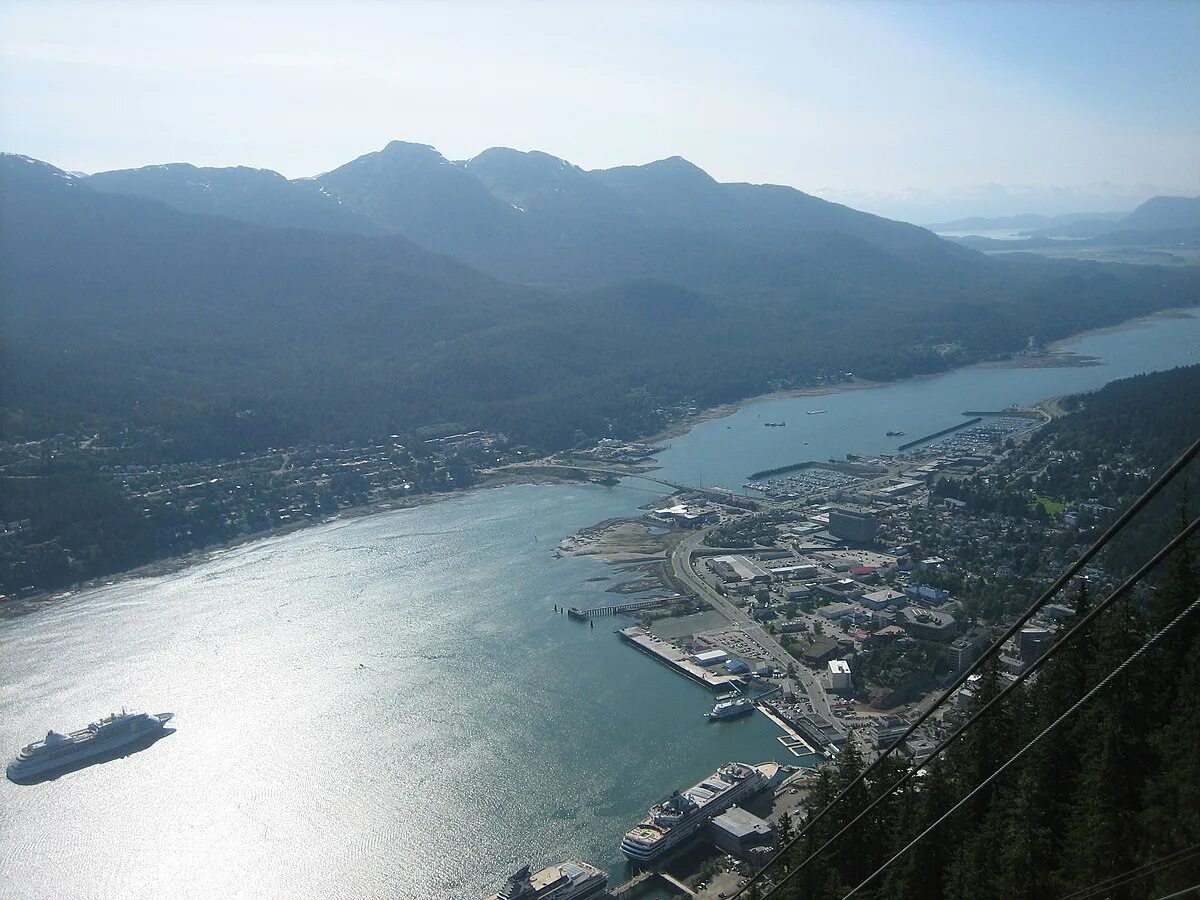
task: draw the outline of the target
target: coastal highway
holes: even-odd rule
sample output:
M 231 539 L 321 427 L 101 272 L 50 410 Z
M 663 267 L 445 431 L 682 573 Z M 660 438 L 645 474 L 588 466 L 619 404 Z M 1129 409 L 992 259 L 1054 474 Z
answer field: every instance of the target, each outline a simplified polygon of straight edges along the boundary
M 690 591 L 721 613 L 733 624 L 740 628 L 750 639 L 759 644 L 781 669 L 786 671 L 789 665 L 794 665 L 797 681 L 809 698 L 814 711 L 832 722 L 838 722 L 832 713 L 826 693 L 814 674 L 801 665 L 768 633 L 746 613 L 718 593 L 695 572 L 691 564 L 693 553 L 701 544 L 710 529 L 702 529 L 687 536 L 672 551 L 670 562 L 672 572 Z

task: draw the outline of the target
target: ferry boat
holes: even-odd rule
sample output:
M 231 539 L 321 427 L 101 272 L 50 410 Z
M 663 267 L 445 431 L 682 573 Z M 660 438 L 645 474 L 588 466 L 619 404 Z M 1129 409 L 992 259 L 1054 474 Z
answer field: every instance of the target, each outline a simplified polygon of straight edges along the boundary
M 124 709 L 119 713 L 114 713 L 90 724 L 85 728 L 65 734 L 50 730 L 43 739 L 35 741 L 23 748 L 7 765 L 7 776 L 14 781 L 29 779 L 115 751 L 133 743 L 160 735 L 166 723 L 173 717 L 172 713 L 149 714 L 140 712 L 128 712 Z
M 765 787 L 769 781 L 759 768 L 745 763 L 729 762 L 698 784 L 682 792 L 677 791 L 650 809 L 649 816 L 626 834 L 621 844 L 621 852 L 629 860 L 638 863 L 650 863 L 676 848 L 699 831 L 713 818 L 733 805 L 744 801 Z
M 607 892 L 608 873 L 580 860 L 571 859 L 559 864 L 549 866 L 536 873 L 531 873 L 531 866 L 526 866 L 510 876 L 502 889 L 487 900 L 583 900 L 610 896 Z
M 735 718 L 752 712 L 755 708 L 753 702 L 748 698 L 742 696 L 735 699 L 719 699 L 710 712 L 704 715 L 711 721 Z

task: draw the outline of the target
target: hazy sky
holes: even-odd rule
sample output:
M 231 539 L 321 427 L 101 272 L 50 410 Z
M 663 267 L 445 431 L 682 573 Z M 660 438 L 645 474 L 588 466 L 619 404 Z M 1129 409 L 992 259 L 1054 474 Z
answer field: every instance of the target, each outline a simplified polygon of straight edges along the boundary
M 793 3 L 360 3 L 0 2 L 0 148 L 48 160 L 66 169 L 92 171 L 174 161 L 273 168 L 290 176 L 318 174 L 396 138 L 432 144 L 450 158 L 466 158 L 494 145 L 545 150 L 589 169 L 683 155 L 724 181 L 780 182 L 881 213 L 922 221 L 965 213 L 1056 212 L 1129 208 L 1154 193 L 1200 194 L 1200 3 Z

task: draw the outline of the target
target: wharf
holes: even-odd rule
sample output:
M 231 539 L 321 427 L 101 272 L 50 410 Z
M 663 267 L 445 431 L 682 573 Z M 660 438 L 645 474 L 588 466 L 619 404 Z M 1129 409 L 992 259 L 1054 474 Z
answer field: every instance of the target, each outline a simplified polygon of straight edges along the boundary
M 618 634 L 623 641 L 646 653 L 681 674 L 715 692 L 722 692 L 741 685 L 741 679 L 733 675 L 718 675 L 693 662 L 687 654 L 673 645 L 650 634 L 640 627 L 630 627 L 618 630 Z
M 571 619 L 582 621 L 595 617 L 618 614 L 657 607 L 667 602 L 673 598 L 657 597 L 589 609 L 583 609 L 576 607 L 570 607 L 566 612 Z
M 803 747 L 807 754 L 817 755 L 819 751 L 813 745 L 811 741 L 802 735 L 785 720 L 776 713 L 773 707 L 765 703 L 757 704 L 758 710 L 780 728 L 790 739 L 786 743 L 784 737 L 779 739 L 785 748 L 795 756 L 806 755 L 797 752 L 797 747 Z

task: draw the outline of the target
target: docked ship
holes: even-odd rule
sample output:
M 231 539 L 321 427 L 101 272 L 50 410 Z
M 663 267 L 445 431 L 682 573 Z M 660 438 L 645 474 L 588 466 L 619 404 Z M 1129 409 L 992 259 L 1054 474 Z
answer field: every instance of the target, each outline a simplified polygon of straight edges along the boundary
M 511 876 L 500 891 L 487 900 L 584 900 L 609 896 L 607 892 L 608 873 L 587 863 L 573 859 L 562 863 L 549 866 L 536 873 L 531 873 L 531 866 L 526 866 Z
M 621 844 L 621 852 L 629 860 L 639 863 L 649 863 L 677 848 L 701 829 L 713 818 L 733 805 L 744 801 L 765 787 L 769 781 L 758 767 L 731 761 L 694 786 L 682 792 L 677 791 L 650 809 L 649 816 L 626 834 Z
M 710 712 L 704 715 L 711 721 L 734 718 L 751 713 L 755 708 L 753 703 L 749 698 L 743 697 L 719 699 Z
M 166 723 L 173 717 L 172 713 L 149 714 L 140 712 L 128 712 L 124 709 L 119 713 L 114 713 L 90 724 L 85 728 L 65 734 L 50 730 L 45 737 L 26 746 L 7 765 L 7 776 L 14 781 L 24 780 L 84 762 L 95 757 L 114 752 L 139 741 L 150 739 L 161 734 Z

